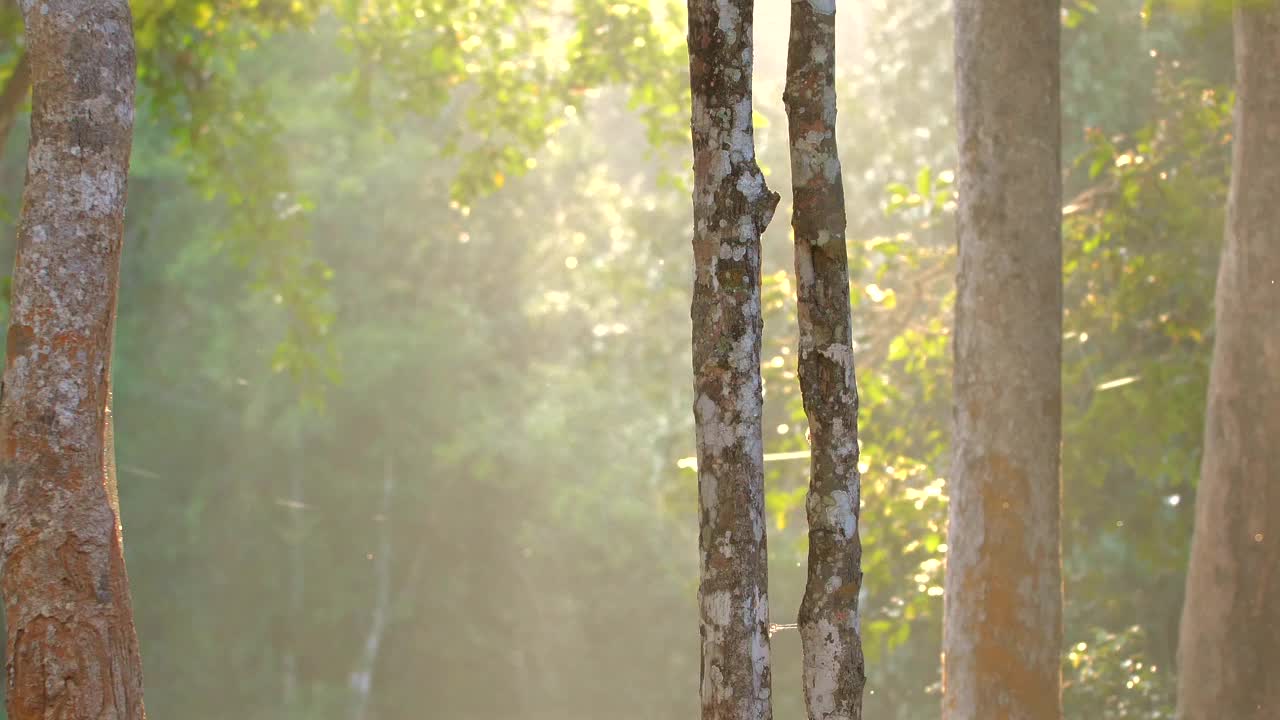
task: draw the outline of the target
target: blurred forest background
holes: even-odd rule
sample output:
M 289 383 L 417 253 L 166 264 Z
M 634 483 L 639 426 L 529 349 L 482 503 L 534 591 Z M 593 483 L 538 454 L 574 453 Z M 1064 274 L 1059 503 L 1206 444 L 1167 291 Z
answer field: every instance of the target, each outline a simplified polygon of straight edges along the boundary
M 547 720 L 692 717 L 697 704 L 696 504 L 689 360 L 690 222 L 687 81 L 683 4 L 643 0 L 136 0 L 140 90 L 116 351 L 115 410 L 126 549 L 151 712 L 157 718 Z M 1201 442 L 1215 278 L 1228 176 L 1232 85 L 1230 21 L 1225 13 L 1145 0 L 1067 0 L 1063 5 L 1066 310 L 1064 441 L 1067 716 L 1076 720 L 1172 717 L 1173 664 Z M 840 135 L 850 227 L 856 360 L 862 397 L 864 593 L 868 717 L 904 720 L 936 717 L 945 540 L 954 246 L 952 28 L 949 0 L 868 0 L 839 10 Z M 783 454 L 767 466 L 773 622 L 792 623 L 803 590 L 805 461 L 805 423 L 794 373 L 795 310 L 787 196 L 765 239 L 766 452 Z M 782 90 L 787 2 L 756 4 L 758 151 L 773 188 L 789 187 Z M 10 263 L 28 132 L 21 109 L 2 154 L 3 263 Z M 802 717 L 799 638 L 786 629 L 773 638 L 777 716 Z M 22 54 L 20 15 L 8 2 L 0 12 L 0 73 L 11 73 Z

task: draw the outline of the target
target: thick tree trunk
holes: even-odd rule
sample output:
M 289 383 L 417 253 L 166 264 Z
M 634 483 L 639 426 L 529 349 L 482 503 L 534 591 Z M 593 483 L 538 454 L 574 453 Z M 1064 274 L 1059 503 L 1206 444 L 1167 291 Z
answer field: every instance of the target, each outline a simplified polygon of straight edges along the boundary
M 1234 21 L 1237 91 L 1232 173 L 1225 246 L 1217 282 L 1214 354 L 1209 385 L 1203 457 L 1179 646 L 1178 717 L 1182 720 L 1260 720 L 1280 717 L 1280 684 L 1275 677 L 1280 664 L 1280 207 L 1275 196 L 1280 180 L 1280 1 L 1267 0 L 1237 8 Z
M 811 436 L 811 475 L 807 503 L 809 530 L 808 578 L 798 620 L 804 655 L 803 676 L 804 694 L 810 720 L 860 720 L 865 673 L 856 604 L 862 580 L 859 530 L 858 403 L 852 349 L 848 266 L 845 237 L 846 225 L 842 177 L 835 136 L 835 0 L 792 0 L 785 104 L 788 112 L 794 209 L 793 219 L 799 311 L 799 378 Z
M 1060 3 L 1048 0 L 958 0 L 956 6 L 956 61 L 959 138 L 959 267 L 955 337 L 954 426 L 944 632 L 944 719 L 949 720 L 1055 720 L 1061 717 L 1062 582 L 1060 552 L 1061 312 L 1062 285 L 1059 62 Z
M 768 625 L 767 568 L 763 487 L 760 270 L 760 238 L 776 207 L 778 195 L 768 190 L 755 158 L 752 118 L 752 0 L 690 0 L 688 7 L 694 165 L 694 236 L 695 276 L 691 314 L 700 508 L 701 699 L 703 720 L 768 720 L 772 715 Z
M 5 468 L 0 557 L 7 624 L 8 716 L 14 720 L 136 720 L 144 717 L 140 661 L 123 558 L 119 519 L 110 485 L 107 428 L 111 350 L 134 107 L 135 64 L 130 13 L 126 0 L 52 0 L 23 3 L 34 95 L 30 152 L 18 234 L 0 420 Z

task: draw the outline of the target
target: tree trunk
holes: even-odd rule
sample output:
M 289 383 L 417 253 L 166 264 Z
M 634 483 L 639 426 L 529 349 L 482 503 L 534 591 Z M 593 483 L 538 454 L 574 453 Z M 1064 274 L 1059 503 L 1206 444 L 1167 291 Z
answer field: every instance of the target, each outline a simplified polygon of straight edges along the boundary
M 760 237 L 775 210 L 779 197 L 768 189 L 755 159 L 752 119 L 752 0 L 689 0 L 688 8 L 694 166 L 694 248 L 695 274 L 691 314 L 700 511 L 701 704 L 703 720 L 768 720 L 771 716 L 771 686 L 768 631 L 767 568 L 763 487 L 760 269 Z
M 391 617 L 391 557 L 393 550 L 390 520 L 396 484 L 392 458 L 388 455 L 384 460 L 384 472 L 380 513 L 373 519 L 378 527 L 378 547 L 374 561 L 374 599 L 371 610 L 370 622 L 364 646 L 357 667 L 350 675 L 354 698 L 351 720 L 365 720 L 368 714 L 380 651 Z
M 835 0 L 792 0 L 785 103 L 788 115 L 794 207 L 793 221 L 799 313 L 799 378 L 810 432 L 811 474 L 807 503 L 809 531 L 808 578 L 798 620 L 803 649 L 803 686 L 809 720 L 860 720 L 865 673 L 856 605 L 862 580 L 859 529 L 858 400 L 853 363 L 844 195 L 835 135 Z
M 1061 320 L 1062 284 L 1059 64 L 1060 3 L 1047 0 L 958 0 L 956 6 L 956 60 L 959 139 L 959 268 L 955 335 L 954 426 L 944 632 L 944 719 L 949 720 L 1055 720 L 1061 717 L 1062 589 L 1060 547 Z
M 1225 245 L 1217 282 L 1214 354 L 1209 384 L 1204 448 L 1179 645 L 1178 719 L 1184 720 L 1280 718 L 1280 684 L 1274 676 L 1280 665 L 1280 209 L 1274 194 L 1280 186 L 1280 76 L 1275 67 L 1280 54 L 1280 1 L 1267 0 L 1236 9 L 1234 21 L 1237 92 L 1232 172 Z
M 141 666 L 124 563 L 119 518 L 112 496 L 106 433 L 112 341 L 134 106 L 135 63 L 130 12 L 125 0 L 52 0 L 22 3 L 34 91 L 31 144 L 18 235 L 0 417 L 5 475 L 0 556 L 7 625 L 8 716 L 14 720 L 136 720 L 143 717 Z

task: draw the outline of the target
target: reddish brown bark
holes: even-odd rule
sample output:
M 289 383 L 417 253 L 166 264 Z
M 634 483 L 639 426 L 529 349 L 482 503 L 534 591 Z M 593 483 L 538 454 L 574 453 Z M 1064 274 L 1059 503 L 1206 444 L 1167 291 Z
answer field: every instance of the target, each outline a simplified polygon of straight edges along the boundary
M 1237 93 L 1232 171 L 1225 244 L 1217 282 L 1214 353 L 1209 383 L 1203 456 L 1179 645 L 1178 719 L 1183 720 L 1260 720 L 1280 717 L 1280 684 L 1275 677 L 1280 664 L 1280 283 L 1280 207 L 1274 195 L 1280 184 L 1280 43 L 1280 1 L 1262 0 L 1237 9 L 1234 22 Z
M 767 188 L 755 158 L 752 122 L 752 0 L 689 0 L 688 11 L 694 169 L 694 249 L 695 275 L 691 313 L 700 510 L 701 699 L 703 720 L 770 720 L 771 688 L 768 626 L 769 622 L 763 480 L 760 270 L 760 236 L 771 219 L 779 197 Z
M 5 478 L 0 533 L 0 577 L 7 619 L 7 700 L 10 720 L 138 720 L 144 717 L 140 660 L 123 557 L 119 516 L 111 482 L 108 422 L 110 363 L 134 107 L 135 60 L 130 12 L 126 0 L 48 0 L 22 3 L 34 93 L 28 168 L 18 233 L 0 421 Z
M 1059 58 L 1060 3 L 1049 0 L 958 0 L 956 6 L 956 76 L 959 135 L 959 272 L 956 304 L 953 456 L 949 481 L 950 511 L 944 620 L 944 719 L 949 720 L 1056 720 L 1062 716 L 1061 693 L 1062 591 L 1060 536 L 1061 350 L 1062 284 Z
M 794 208 L 793 212 L 799 323 L 798 373 L 809 427 L 812 458 L 807 510 L 809 544 L 807 584 L 798 619 L 804 657 L 803 674 L 804 693 L 809 720 L 860 720 L 865 673 L 858 618 L 857 600 L 862 580 L 859 530 L 858 403 L 852 346 L 844 193 L 835 135 L 836 109 L 835 78 L 835 0 L 792 0 L 785 102 L 788 116 Z

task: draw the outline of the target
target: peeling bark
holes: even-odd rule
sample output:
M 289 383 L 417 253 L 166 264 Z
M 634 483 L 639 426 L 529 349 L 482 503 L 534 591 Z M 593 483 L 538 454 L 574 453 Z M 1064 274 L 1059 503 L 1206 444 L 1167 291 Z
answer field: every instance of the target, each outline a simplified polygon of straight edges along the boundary
M 18 234 L 0 424 L 3 437 L 4 484 L 0 518 L 0 579 L 6 608 L 8 716 L 14 720 L 137 720 L 144 717 L 140 661 L 124 563 L 119 519 L 110 482 L 113 466 L 107 434 L 111 351 L 134 109 L 135 59 L 129 5 L 123 0 L 25 0 L 22 4 L 34 93 L 29 156 Z
M 755 157 L 752 117 L 752 0 L 690 0 L 688 5 L 694 175 L 694 248 L 695 275 L 691 313 L 700 510 L 701 703 L 703 720 L 769 720 L 771 716 L 771 682 L 768 633 L 767 570 L 763 486 L 760 280 L 761 236 L 780 198 L 768 189 Z
M 1280 183 L 1280 77 L 1275 64 L 1280 55 L 1280 1 L 1265 0 L 1237 6 L 1234 21 L 1237 92 L 1232 170 L 1225 244 L 1217 281 L 1214 353 L 1208 391 L 1204 447 L 1179 644 L 1178 719 L 1183 720 L 1260 720 L 1280 717 L 1280 684 L 1274 676 L 1280 664 L 1280 312 L 1280 209 L 1274 194 Z
M 810 432 L 811 476 L 806 506 L 809 529 L 808 580 L 798 619 L 804 657 L 802 680 L 809 720 L 861 720 L 865 672 L 858 619 L 858 596 L 862 581 L 859 529 L 858 402 L 852 347 L 844 191 L 835 135 L 836 110 L 835 77 L 835 0 L 792 0 L 786 91 L 784 96 L 788 117 L 794 203 L 793 220 L 799 312 L 799 378 Z
M 956 0 L 956 62 L 959 139 L 959 267 L 955 337 L 954 426 L 944 632 L 944 719 L 949 720 L 1055 720 L 1061 717 L 1062 586 L 1060 536 L 1061 348 L 1062 285 L 1059 62 L 1060 3 L 1044 0 Z

